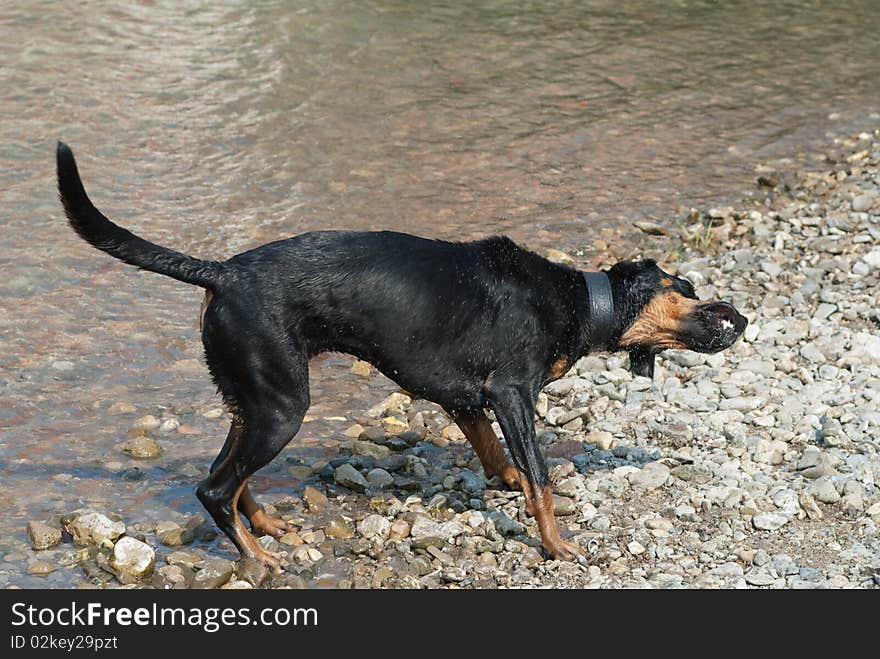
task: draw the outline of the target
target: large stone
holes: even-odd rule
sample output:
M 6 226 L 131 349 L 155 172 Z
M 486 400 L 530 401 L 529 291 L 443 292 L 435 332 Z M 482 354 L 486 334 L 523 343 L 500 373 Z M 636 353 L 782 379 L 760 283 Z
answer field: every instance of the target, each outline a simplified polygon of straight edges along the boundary
M 835 486 L 831 476 L 822 476 L 814 481 L 808 488 L 808 492 L 817 500 L 823 503 L 833 504 L 839 501 L 841 497 Z
M 27 534 L 34 548 L 38 550 L 42 550 L 49 549 L 60 544 L 62 537 L 60 529 L 53 527 L 41 522 L 36 521 L 32 521 L 27 524 Z
M 372 442 L 358 439 L 353 441 L 352 446 L 352 450 L 354 454 L 359 455 L 368 456 L 378 460 L 386 457 L 390 454 L 391 450 L 386 446 L 379 445 Z
M 364 492 L 369 484 L 361 473 L 350 464 L 345 463 L 336 468 L 335 473 L 335 479 L 337 483 L 352 490 L 359 492 Z
M 465 531 L 464 527 L 457 521 L 454 520 L 442 523 L 439 523 L 424 515 L 418 515 L 410 528 L 410 533 L 411 537 L 416 538 L 437 537 L 449 540 Z
M 366 517 L 357 524 L 357 530 L 363 536 L 369 539 L 377 538 L 383 540 L 387 539 L 390 533 L 391 527 L 391 522 L 386 518 L 377 514 L 373 514 Z
M 778 529 L 788 523 L 789 519 L 781 514 L 769 512 L 763 512 L 754 516 L 752 522 L 756 529 L 773 531 Z
M 133 458 L 140 459 L 152 459 L 157 457 L 162 454 L 162 449 L 158 442 L 148 437 L 142 436 L 138 436 L 128 440 L 122 444 L 122 450 Z
M 847 357 L 862 362 L 873 364 L 880 364 L 880 335 L 869 332 L 862 331 L 853 335 L 851 350 L 847 353 Z
M 327 523 L 324 529 L 326 537 L 341 539 L 351 539 L 355 534 L 349 523 L 342 516 L 336 516 Z
M 269 570 L 264 564 L 251 558 L 245 557 L 237 564 L 236 571 L 238 579 L 245 582 L 250 586 L 254 588 L 259 588 L 266 580 L 269 576 Z
M 861 194 L 853 198 L 851 205 L 852 210 L 856 212 L 865 212 L 869 210 L 873 207 L 876 197 L 874 194 Z
M 403 414 L 411 402 L 411 398 L 404 394 L 397 392 L 387 397 L 385 400 L 368 410 L 368 415 L 374 418 L 379 418 L 386 415 Z
M 205 560 L 203 566 L 196 574 L 191 585 L 193 589 L 214 589 L 219 588 L 231 578 L 234 570 L 234 564 L 227 560 L 214 558 Z
M 115 572 L 119 581 L 124 584 L 131 584 L 150 576 L 154 569 L 156 557 L 155 552 L 149 545 L 134 538 L 126 536 L 122 538 L 115 544 L 110 562 L 111 566 Z
M 79 546 L 100 545 L 106 543 L 111 543 L 121 536 L 126 530 L 125 524 L 121 521 L 115 521 L 100 513 L 90 512 L 76 516 L 67 526 L 75 544 Z
M 670 473 L 670 469 L 664 464 L 660 462 L 652 462 L 645 465 L 642 469 L 637 472 L 630 474 L 628 478 L 632 486 L 638 489 L 651 490 L 661 487 L 666 481 Z
M 323 492 L 308 484 L 303 491 L 302 498 L 310 512 L 319 513 L 325 509 L 329 502 L 327 497 Z
M 370 487 L 374 490 L 379 490 L 384 489 L 392 485 L 394 481 L 393 477 L 384 469 L 380 468 L 374 468 L 368 472 L 367 477 L 366 477 Z

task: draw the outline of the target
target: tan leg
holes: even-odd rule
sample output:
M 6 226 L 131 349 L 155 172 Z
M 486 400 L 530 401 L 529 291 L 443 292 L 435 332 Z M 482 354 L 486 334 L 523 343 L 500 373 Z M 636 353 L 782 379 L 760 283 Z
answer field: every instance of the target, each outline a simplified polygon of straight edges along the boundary
M 586 557 L 585 552 L 577 544 L 563 540 L 560 536 L 553 512 L 552 493 L 550 486 L 546 486 L 542 488 L 532 488 L 532 502 L 533 514 L 538 522 L 543 545 L 556 560 L 576 561 L 578 556 Z
M 278 574 L 282 572 L 281 568 L 288 564 L 284 557 L 281 553 L 267 551 L 259 544 L 251 533 L 246 529 L 239 516 L 238 507 L 239 500 L 246 487 L 246 482 L 239 487 L 232 502 L 235 535 L 242 548 L 242 552 L 249 557 L 262 563 Z
M 466 415 L 453 415 L 453 419 L 460 428 L 474 449 L 482 465 L 487 478 L 497 475 L 509 487 L 522 490 L 526 497 L 526 509 L 529 514 L 534 515 L 530 486 L 525 476 L 508 461 L 503 448 L 486 416 L 481 412 L 476 416 Z
M 533 487 L 522 473 L 507 460 L 503 448 L 486 416 L 481 413 L 475 417 L 471 415 L 453 415 L 453 419 L 461 429 L 479 457 L 487 477 L 497 475 L 510 487 L 517 487 L 522 490 L 526 501 L 526 511 L 538 521 L 543 545 L 555 559 L 575 561 L 578 556 L 585 556 L 584 552 L 578 545 L 563 540 L 560 536 L 553 512 L 552 492 L 549 486 L 541 488 Z
M 246 484 L 240 494 L 238 506 L 241 511 L 248 519 L 252 530 L 255 534 L 262 535 L 269 535 L 278 538 L 295 529 L 281 519 L 273 517 L 267 514 L 254 499 Z

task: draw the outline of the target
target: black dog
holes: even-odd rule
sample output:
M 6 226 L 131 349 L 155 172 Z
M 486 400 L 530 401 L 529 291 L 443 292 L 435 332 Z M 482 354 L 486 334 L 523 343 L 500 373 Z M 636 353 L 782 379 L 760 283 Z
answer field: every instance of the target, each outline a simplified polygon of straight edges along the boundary
M 233 417 L 228 437 L 207 478 L 196 489 L 199 499 L 240 552 L 280 570 L 281 556 L 264 550 L 240 521 L 238 510 L 243 511 L 255 531 L 279 536 L 288 530 L 284 522 L 265 515 L 248 491 L 247 478 L 272 460 L 295 435 L 309 406 L 308 358 L 325 351 L 345 352 L 369 362 L 414 395 L 444 406 L 472 443 L 488 477 L 495 475 L 525 493 L 528 511 L 537 518 L 544 545 L 554 558 L 574 559 L 581 549 L 561 538 L 554 519 L 547 470 L 535 436 L 535 402 L 542 385 L 561 376 L 581 356 L 595 350 L 629 350 L 632 371 L 652 376 L 655 353 L 670 347 L 712 352 L 728 348 L 744 330 L 747 321 L 727 302 L 699 302 L 689 281 L 664 273 L 653 261 L 622 262 L 603 273 L 584 273 L 549 261 L 500 236 L 463 244 L 430 240 L 400 233 L 328 231 L 309 233 L 258 247 L 223 262 L 203 261 L 150 243 L 111 222 L 92 205 L 83 188 L 71 149 L 59 142 L 57 168 L 60 197 L 73 229 L 93 246 L 129 264 L 207 289 L 201 324 L 207 365 Z M 491 407 L 500 423 L 513 463 L 509 463 L 484 411 Z

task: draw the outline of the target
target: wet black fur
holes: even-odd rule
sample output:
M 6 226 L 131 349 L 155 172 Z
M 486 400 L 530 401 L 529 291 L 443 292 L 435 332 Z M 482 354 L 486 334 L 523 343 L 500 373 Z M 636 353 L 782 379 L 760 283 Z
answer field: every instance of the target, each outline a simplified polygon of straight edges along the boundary
M 588 290 L 580 271 L 548 261 L 501 236 L 457 244 L 390 232 L 320 231 L 270 243 L 220 262 L 199 260 L 147 242 L 112 223 L 91 204 L 82 186 L 71 151 L 59 143 L 57 157 L 60 196 L 73 229 L 92 245 L 127 263 L 209 289 L 214 294 L 205 314 L 202 335 L 208 367 L 242 432 L 238 440 L 231 434 L 209 477 L 197 488 L 198 496 L 220 526 L 233 540 L 231 499 L 242 481 L 273 459 L 297 432 L 309 404 L 308 359 L 323 351 L 341 351 L 369 362 L 412 394 L 435 402 L 455 414 L 479 417 L 492 407 L 500 424 L 515 465 L 538 487 L 547 484 L 547 471 L 536 440 L 534 420 L 535 400 L 554 362 L 565 356 L 569 365 L 591 350 Z M 649 300 L 661 289 L 660 278 L 666 276 L 652 261 L 620 263 L 608 270 L 615 306 L 613 342 L 617 341 Z M 634 369 L 653 370 L 653 351 L 648 347 L 633 349 Z M 684 280 L 673 278 L 675 287 L 685 296 L 694 297 L 693 287 Z

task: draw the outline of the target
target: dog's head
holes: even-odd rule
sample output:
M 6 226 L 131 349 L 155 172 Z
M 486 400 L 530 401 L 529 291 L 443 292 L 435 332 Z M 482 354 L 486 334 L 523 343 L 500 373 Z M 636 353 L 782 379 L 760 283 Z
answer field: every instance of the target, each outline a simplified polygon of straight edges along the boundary
M 621 262 L 612 267 L 607 273 L 611 282 L 615 306 L 619 323 L 617 346 L 630 352 L 630 370 L 637 375 L 653 376 L 655 355 L 665 349 L 674 348 L 691 350 L 704 353 L 714 353 L 730 347 L 743 332 L 749 322 L 730 304 L 723 301 L 701 301 L 696 295 L 692 284 L 685 279 L 671 275 L 661 270 L 652 259 L 638 262 Z

